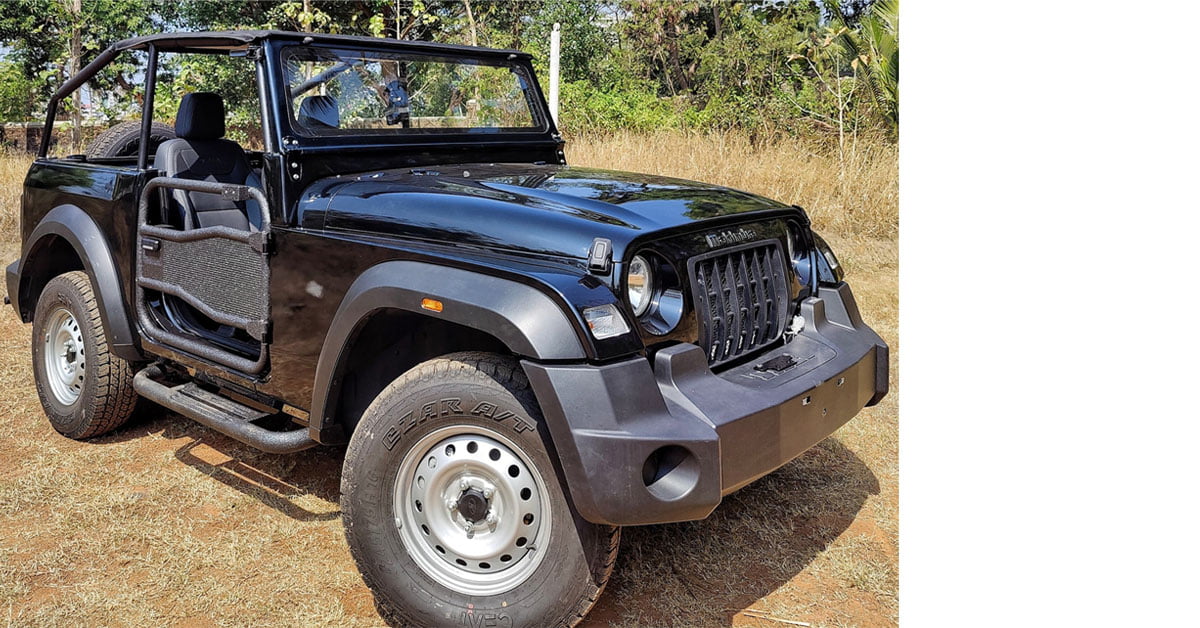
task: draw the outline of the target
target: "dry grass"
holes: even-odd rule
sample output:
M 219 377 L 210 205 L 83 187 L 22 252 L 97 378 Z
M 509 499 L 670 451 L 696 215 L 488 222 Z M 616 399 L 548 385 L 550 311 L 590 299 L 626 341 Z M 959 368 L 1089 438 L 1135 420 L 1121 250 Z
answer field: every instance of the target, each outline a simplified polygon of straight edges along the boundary
M 11 438 L 0 439 L 0 622 L 13 625 L 256 626 L 368 626 L 382 623 L 347 551 L 338 517 L 337 491 L 342 451 L 324 448 L 289 456 L 266 456 L 165 411 L 86 444 L 62 439 L 49 428 L 34 394 L 29 364 L 29 330 L 9 311 L 0 314 L 0 426 Z M 828 627 L 896 625 L 898 609 L 897 327 L 896 162 L 892 147 L 872 147 L 851 159 L 850 177 L 839 182 L 838 160 L 799 142 L 754 150 L 741 139 L 658 137 L 577 141 L 567 147 L 572 163 L 651 172 L 718 182 L 806 206 L 846 264 L 864 315 L 893 347 L 893 393 L 879 406 L 865 410 L 834 436 L 784 468 L 730 497 L 706 521 L 626 529 L 613 581 L 585 625 L 590 626 L 786 626 L 743 610 Z M 0 223 L 7 237 L 0 245 L 4 262 L 17 256 L 15 213 L 28 157 L 0 155 Z
M 24 179 L 33 157 L 23 153 L 13 153 L 0 150 L 0 241 L 5 242 L 16 241 L 20 236 L 19 229 L 20 205 Z
M 776 200 L 805 207 L 818 230 L 867 237 L 894 239 L 897 235 L 898 215 L 898 150 L 894 145 L 865 140 L 848 144 L 843 157 L 821 143 L 795 139 L 755 148 L 745 137 L 733 134 L 685 136 L 677 133 L 650 135 L 620 135 L 605 137 L 579 137 L 567 144 L 567 158 L 571 164 L 651 173 L 709 182 L 757 193 Z

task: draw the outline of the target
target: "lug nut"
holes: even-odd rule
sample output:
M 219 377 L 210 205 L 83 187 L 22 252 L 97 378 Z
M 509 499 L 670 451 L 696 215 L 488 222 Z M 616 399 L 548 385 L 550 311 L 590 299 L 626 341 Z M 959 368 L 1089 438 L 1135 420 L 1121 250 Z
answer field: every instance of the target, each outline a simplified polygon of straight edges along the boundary
M 494 494 L 495 489 L 490 486 L 485 486 L 482 492 L 485 499 L 491 499 Z
M 452 498 L 447 498 L 446 503 L 446 507 L 451 511 L 456 511 L 458 507 L 458 501 Z
M 459 488 L 464 491 L 468 490 L 471 486 L 466 478 L 461 478 L 459 481 Z

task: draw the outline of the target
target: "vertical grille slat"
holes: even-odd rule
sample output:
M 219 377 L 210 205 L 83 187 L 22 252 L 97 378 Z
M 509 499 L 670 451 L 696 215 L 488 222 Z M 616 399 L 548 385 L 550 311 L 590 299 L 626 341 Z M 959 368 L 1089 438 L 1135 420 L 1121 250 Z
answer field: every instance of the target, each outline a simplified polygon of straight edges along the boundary
M 726 315 L 728 320 L 729 333 L 723 355 L 725 359 L 736 354 L 740 349 L 742 330 L 740 310 L 741 306 L 738 283 L 733 259 L 727 257 L 722 260 L 724 286 L 728 296 Z
M 710 320 L 716 334 L 723 338 L 728 332 L 725 314 L 726 308 L 723 289 L 719 280 L 720 274 L 718 265 L 714 260 L 709 269 L 709 282 L 712 298 L 710 309 Z M 710 361 L 723 357 L 723 345 L 718 345 L 713 347 Z
M 760 261 L 760 253 L 757 251 L 751 251 L 752 270 L 753 276 L 756 278 L 755 283 L 756 312 L 755 323 L 756 327 L 760 330 L 760 335 L 769 336 L 771 332 L 769 325 L 768 310 L 768 299 L 764 283 L 768 282 L 764 278 L 763 265 Z
M 700 329 L 698 342 L 708 355 L 709 364 L 716 364 L 735 359 L 757 348 L 775 341 L 782 333 L 787 312 L 788 284 L 778 244 L 772 241 L 709 254 L 689 260 L 695 306 Z
M 771 257 L 772 261 L 769 265 L 769 274 L 773 292 L 769 301 L 771 320 L 775 327 L 776 335 L 782 334 L 788 315 L 788 295 L 784 267 L 784 259 L 778 248 L 767 251 L 767 255 Z
M 737 263 L 737 276 L 739 297 L 741 305 L 739 312 L 740 328 L 737 351 L 740 352 L 756 343 L 760 330 L 753 319 L 755 307 L 759 304 L 754 297 L 746 257 L 746 251 L 740 251 L 735 256 Z

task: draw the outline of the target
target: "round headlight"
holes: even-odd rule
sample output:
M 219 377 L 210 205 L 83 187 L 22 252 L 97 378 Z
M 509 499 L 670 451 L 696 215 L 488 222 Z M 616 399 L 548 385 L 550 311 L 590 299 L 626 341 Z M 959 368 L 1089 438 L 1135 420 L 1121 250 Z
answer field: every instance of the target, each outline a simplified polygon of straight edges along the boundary
M 651 303 L 653 291 L 653 277 L 649 262 L 643 257 L 638 255 L 631 260 L 627 275 L 627 284 L 628 298 L 636 316 L 640 316 L 648 310 Z
M 799 248 L 797 245 L 796 240 L 800 237 L 799 227 L 789 222 L 787 229 L 785 241 L 786 245 L 788 260 L 795 260 Z

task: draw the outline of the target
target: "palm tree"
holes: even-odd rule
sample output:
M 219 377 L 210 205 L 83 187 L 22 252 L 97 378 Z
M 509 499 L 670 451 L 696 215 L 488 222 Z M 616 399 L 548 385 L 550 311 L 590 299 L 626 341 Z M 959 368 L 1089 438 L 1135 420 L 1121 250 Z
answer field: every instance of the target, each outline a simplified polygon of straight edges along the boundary
M 838 28 L 836 39 L 851 62 L 852 67 L 863 75 L 882 117 L 895 129 L 899 122 L 899 100 L 898 93 L 899 71 L 898 18 L 899 0 L 874 0 L 857 18 L 857 26 L 853 27 L 838 2 L 827 2 Z

